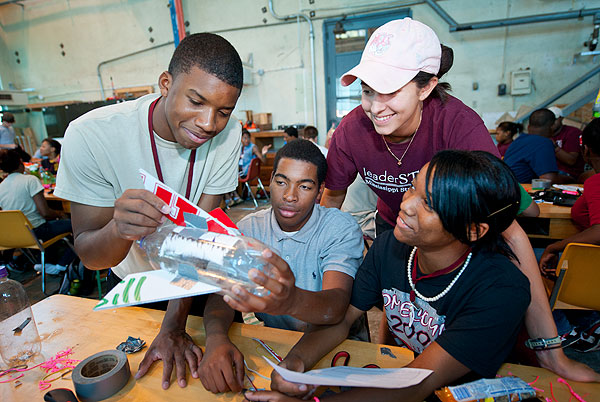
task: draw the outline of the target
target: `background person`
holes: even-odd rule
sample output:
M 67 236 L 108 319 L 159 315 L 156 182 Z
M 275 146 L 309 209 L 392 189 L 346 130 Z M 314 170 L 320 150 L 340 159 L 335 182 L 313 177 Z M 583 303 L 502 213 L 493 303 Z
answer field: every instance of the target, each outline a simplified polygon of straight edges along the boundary
M 15 132 L 13 126 L 15 122 L 15 119 L 13 114 L 9 112 L 2 112 L 2 123 L 0 126 L 0 149 L 13 149 L 17 148 L 17 144 L 15 142 Z
M 241 127 L 236 118 L 229 119 L 240 94 L 243 82 L 242 64 L 238 53 L 228 41 L 216 34 L 200 33 L 187 36 L 176 48 L 168 68 L 158 78 L 159 96 L 152 94 L 130 101 L 95 109 L 70 123 L 65 135 L 55 195 L 73 202 L 71 208 L 76 250 L 85 266 L 91 269 L 103 269 L 112 267 L 108 278 L 109 286 L 114 286 L 128 274 L 152 269 L 140 249 L 132 246 L 135 241 L 152 232 L 167 219 L 170 207 L 152 193 L 143 189 L 138 169 L 142 168 L 155 175 L 166 184 L 208 212 L 220 205 L 222 195 L 235 189 L 238 183 L 238 165 L 241 143 Z M 192 308 L 192 298 L 170 300 L 159 333 L 148 349 L 135 378 L 143 376 L 155 360 L 163 360 L 162 388 L 169 388 L 172 370 L 175 366 L 179 386 L 186 387 L 186 364 L 190 366 L 192 377 L 197 378 L 197 366 L 201 358 L 201 351 L 185 330 L 188 313 L 193 308 L 196 315 L 202 315 L 204 298 L 195 298 L 198 304 Z
M 259 151 L 257 146 L 251 142 L 251 135 L 247 129 L 242 128 L 241 144 L 242 144 L 241 152 L 239 161 L 240 177 L 244 178 L 247 176 L 251 161 L 258 157 L 263 165 L 266 161 L 265 155 L 272 146 L 271 144 L 263 146 L 262 151 Z M 225 194 L 225 203 L 227 208 L 244 201 L 239 196 L 236 189 L 233 191 Z
M 44 189 L 38 178 L 34 176 L 24 174 L 25 168 L 19 154 L 16 150 L 0 150 L 0 169 L 9 174 L 0 184 L 0 208 L 4 210 L 21 210 L 33 227 L 33 231 L 40 240 L 45 241 L 64 233 L 72 232 L 71 219 L 65 219 L 64 213 L 51 209 L 48 205 L 43 193 Z M 75 254 L 69 246 L 53 264 L 45 264 L 45 272 L 51 274 L 57 274 L 66 270 L 68 264 L 75 258 Z M 36 264 L 36 270 L 41 270 L 41 264 Z
M 283 137 L 284 141 L 286 144 L 290 142 L 298 139 L 298 131 L 295 127 L 291 126 L 289 126 L 284 129 L 284 133 Z
M 499 124 L 496 130 L 495 139 L 496 137 L 498 151 L 501 157 L 504 157 L 506 151 L 510 145 L 523 130 L 523 125 L 516 123 L 507 121 Z
M 553 125 L 553 133 L 552 139 L 555 149 L 555 153 L 559 174 L 572 177 L 572 182 L 577 182 L 577 180 L 584 170 L 584 162 L 580 144 L 580 139 L 582 131 L 575 127 L 563 124 L 563 114 L 560 108 L 555 106 L 547 108 L 554 113 L 556 119 Z
M 325 147 L 318 144 L 318 131 L 316 127 L 312 126 L 308 125 L 310 126 L 305 126 L 305 127 L 302 132 L 302 139 L 308 140 L 315 144 L 325 157 L 327 157 L 327 155 L 328 149 Z
M 522 134 L 515 140 L 511 144 L 507 150 L 504 159 L 507 164 L 515 174 L 520 183 L 531 183 L 532 179 L 540 178 L 550 180 L 552 184 L 573 182 L 572 178 L 559 174 L 554 151 L 555 145 L 550 138 L 553 136 L 553 127 L 555 120 L 554 114 L 549 109 L 538 109 L 531 114 L 528 125 L 527 132 Z
M 539 267 L 543 274 L 550 277 L 555 277 L 555 273 L 560 254 L 569 243 L 586 243 L 600 245 L 600 174 L 596 174 L 585 181 L 583 194 L 576 202 L 571 209 L 572 219 L 582 231 L 561 241 L 555 242 L 546 247 L 540 259 Z M 600 349 L 600 328 L 594 328 L 590 334 L 587 330 L 600 318 L 597 312 L 590 315 L 588 310 L 583 318 L 578 310 L 574 314 L 570 312 L 553 314 L 557 321 L 559 332 L 564 338 L 571 337 L 570 342 L 581 351 L 590 351 Z M 582 133 L 583 154 L 586 162 L 593 166 L 595 171 L 600 171 L 600 118 L 596 118 L 585 127 Z M 586 321 L 589 325 L 585 325 L 573 334 L 568 334 L 573 330 L 572 319 L 566 318 L 576 316 L 578 322 Z M 586 340 L 579 341 L 585 334 Z
M 42 157 L 40 161 L 42 168 L 50 173 L 55 175 L 57 172 L 60 159 L 61 144 L 56 140 L 49 138 L 47 138 L 42 141 L 40 148 L 40 153 Z

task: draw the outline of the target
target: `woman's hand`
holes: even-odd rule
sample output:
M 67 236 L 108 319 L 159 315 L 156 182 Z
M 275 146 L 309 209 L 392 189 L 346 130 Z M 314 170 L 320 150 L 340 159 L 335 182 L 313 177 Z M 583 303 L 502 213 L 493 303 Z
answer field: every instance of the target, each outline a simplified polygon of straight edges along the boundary
M 281 402 L 285 402 L 302 401 L 302 399 L 287 396 L 278 392 L 274 391 L 263 391 L 251 392 L 249 391 L 244 394 L 245 400 L 250 401 L 258 401 Z
M 537 351 L 536 356 L 541 366 L 568 380 L 583 382 L 600 382 L 600 374 L 596 372 L 585 364 L 572 360 L 565 355 L 563 349 L 558 348 L 556 349 Z
M 273 370 L 271 376 L 271 388 L 272 390 L 281 392 L 288 395 L 305 399 L 313 394 L 317 387 L 313 385 L 301 384 L 289 382 L 283 379 L 277 371 Z M 305 368 L 304 362 L 299 358 L 293 355 L 288 355 L 278 366 L 297 372 L 304 372 Z

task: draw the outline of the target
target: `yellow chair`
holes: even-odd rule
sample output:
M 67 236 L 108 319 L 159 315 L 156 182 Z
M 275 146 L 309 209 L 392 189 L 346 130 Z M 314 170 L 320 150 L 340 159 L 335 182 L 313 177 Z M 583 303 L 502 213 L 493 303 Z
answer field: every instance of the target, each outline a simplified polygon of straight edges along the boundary
M 550 297 L 550 306 L 553 311 L 556 308 L 580 308 L 596 310 L 600 310 L 600 297 L 598 291 L 600 287 L 600 246 L 578 243 L 569 243 L 565 249 L 561 257 L 557 267 L 557 279 Z
M 46 296 L 45 265 L 45 250 L 50 246 L 60 240 L 64 240 L 73 250 L 73 247 L 66 237 L 72 233 L 69 232 L 61 234 L 53 238 L 43 242 L 38 239 L 34 232 L 31 224 L 21 210 L 4 210 L 0 212 L 0 250 L 15 249 L 21 249 L 31 259 L 31 253 L 26 249 L 37 249 L 41 251 L 42 279 L 42 291 Z

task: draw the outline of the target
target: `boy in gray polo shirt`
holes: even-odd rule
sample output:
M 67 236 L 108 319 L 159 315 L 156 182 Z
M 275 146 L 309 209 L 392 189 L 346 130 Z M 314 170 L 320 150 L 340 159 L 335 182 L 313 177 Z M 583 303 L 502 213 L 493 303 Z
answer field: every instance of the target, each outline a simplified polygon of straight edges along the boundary
M 327 169 L 326 160 L 318 148 L 308 140 L 296 140 L 285 145 L 276 155 L 270 185 L 272 207 L 247 216 L 239 222 L 238 226 L 245 235 L 260 240 L 270 247 L 263 255 L 272 265 L 276 278 L 269 278 L 256 270 L 251 270 L 250 275 L 253 280 L 270 290 L 270 295 L 263 298 L 252 295 L 240 287 L 234 287 L 235 299 L 229 296 L 210 295 L 204 314 L 204 322 L 206 333 L 206 351 L 198 371 L 201 380 L 205 388 L 213 392 L 240 391 L 243 386 L 244 370 L 243 355 L 229 339 L 227 334 L 234 317 L 234 309 L 244 312 L 254 312 L 267 326 L 304 332 L 310 324 L 322 325 L 340 322 L 348 305 L 355 274 L 362 259 L 363 246 L 361 230 L 351 216 L 336 209 L 323 207 L 317 204 L 321 196 Z

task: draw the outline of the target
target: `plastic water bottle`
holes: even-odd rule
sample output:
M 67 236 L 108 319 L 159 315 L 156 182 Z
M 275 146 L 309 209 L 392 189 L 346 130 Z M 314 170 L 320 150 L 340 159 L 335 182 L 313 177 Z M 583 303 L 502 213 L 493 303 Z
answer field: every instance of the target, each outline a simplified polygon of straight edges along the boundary
M 593 117 L 596 118 L 600 117 L 600 89 L 596 97 L 593 107 Z
M 206 229 L 183 227 L 168 223 L 152 234 L 145 237 L 138 242 L 139 247 L 145 251 L 153 268 L 158 269 L 164 269 L 177 274 L 184 279 L 206 283 L 220 287 L 225 294 L 236 284 L 259 296 L 265 295 L 269 292 L 248 278 L 249 269 L 255 268 L 270 276 L 270 265 L 262 258 L 262 251 L 268 247 L 256 239 L 243 236 L 232 236 L 211 232 Z
M 11 367 L 21 364 L 29 360 L 40 352 L 41 348 L 40 340 L 37 328 L 25 290 L 19 282 L 9 279 L 7 270 L 5 266 L 0 266 L 0 354 L 5 364 Z

